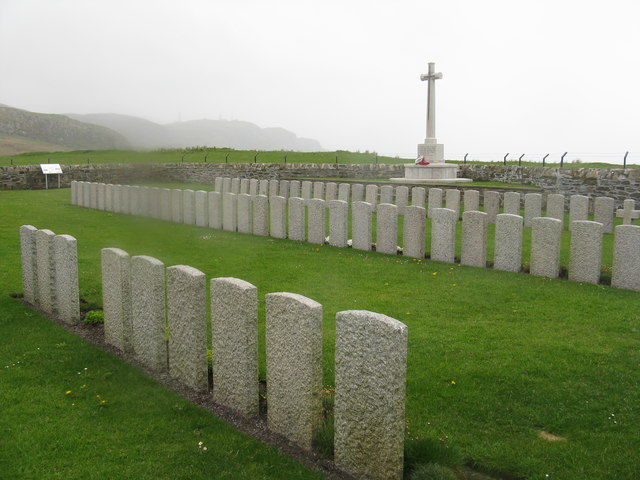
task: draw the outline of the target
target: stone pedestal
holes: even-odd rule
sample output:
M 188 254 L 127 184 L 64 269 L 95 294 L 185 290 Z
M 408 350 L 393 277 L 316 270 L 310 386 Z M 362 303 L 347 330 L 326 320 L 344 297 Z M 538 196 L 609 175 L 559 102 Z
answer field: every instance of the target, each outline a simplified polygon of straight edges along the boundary
M 444 144 L 432 143 L 427 142 L 423 144 L 418 144 L 418 157 L 424 157 L 424 159 L 432 164 L 435 163 L 444 163 Z
M 428 165 L 408 164 L 404 164 L 405 174 L 404 178 L 391 178 L 390 181 L 398 183 L 424 184 L 433 183 L 471 182 L 473 180 L 466 178 L 457 178 L 458 164 L 432 163 Z

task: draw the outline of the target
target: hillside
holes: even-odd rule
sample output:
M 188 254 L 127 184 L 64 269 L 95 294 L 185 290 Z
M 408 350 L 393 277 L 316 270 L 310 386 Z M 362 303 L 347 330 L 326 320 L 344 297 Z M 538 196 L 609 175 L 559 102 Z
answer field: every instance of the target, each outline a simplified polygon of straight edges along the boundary
M 128 143 L 123 136 L 105 127 L 81 122 L 62 115 L 35 113 L 2 105 L 0 105 L 0 151 L 6 155 L 18 154 L 27 151 L 42 151 L 46 149 L 50 151 L 120 149 L 129 147 Z
M 141 118 L 115 114 L 67 114 L 69 118 L 109 128 L 121 134 L 133 148 L 142 149 L 173 148 L 183 148 L 196 146 L 225 147 L 243 150 L 288 150 L 305 152 L 322 151 L 322 147 L 317 140 L 298 137 L 292 132 L 282 128 L 262 128 L 252 123 L 243 121 L 213 120 L 206 119 L 161 125 Z

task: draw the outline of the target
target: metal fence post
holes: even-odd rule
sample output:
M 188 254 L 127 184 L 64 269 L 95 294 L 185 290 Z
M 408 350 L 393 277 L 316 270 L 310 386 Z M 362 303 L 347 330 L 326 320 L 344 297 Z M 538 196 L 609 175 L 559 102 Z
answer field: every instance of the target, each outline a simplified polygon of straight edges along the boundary
M 563 166 L 564 161 L 564 157 L 566 156 L 568 152 L 564 152 L 561 157 L 560 166 L 561 169 Z
M 525 154 L 523 154 L 519 157 L 518 161 L 518 165 L 521 166 L 521 162 L 523 157 L 524 157 Z
M 549 153 L 545 155 L 542 160 L 542 165 L 544 168 L 545 164 L 545 161 L 546 159 L 549 155 Z
M 504 157 L 503 162 L 505 166 L 507 163 L 507 158 L 509 154 L 508 152 Z
M 464 164 L 468 163 L 467 162 L 468 153 L 467 152 L 464 156 Z
M 626 168 L 627 158 L 627 157 L 629 153 L 628 150 L 626 153 L 625 151 L 623 162 L 623 168 Z

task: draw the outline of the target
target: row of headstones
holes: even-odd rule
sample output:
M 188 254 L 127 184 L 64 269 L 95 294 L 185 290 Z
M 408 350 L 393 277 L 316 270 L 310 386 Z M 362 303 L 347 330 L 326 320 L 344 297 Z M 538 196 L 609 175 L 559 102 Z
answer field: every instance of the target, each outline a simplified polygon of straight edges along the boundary
M 427 191 L 424 187 L 385 186 L 323 182 L 276 180 L 265 180 L 215 177 L 215 191 L 221 194 L 230 193 L 257 196 L 310 199 L 319 198 L 329 202 L 336 199 L 348 202 L 366 201 L 376 208 L 378 203 L 395 204 L 403 215 L 411 195 L 411 205 L 424 207 L 427 199 Z M 179 221 L 180 211 L 171 211 L 171 205 L 179 194 L 169 189 L 160 189 L 144 187 L 131 187 L 143 189 L 132 193 L 145 196 L 148 191 L 146 203 L 144 198 L 135 205 L 129 205 L 132 201 L 120 185 L 111 186 L 97 183 L 72 182 L 72 204 L 124 213 L 132 213 L 136 207 L 145 214 L 159 218 L 204 226 L 207 222 L 204 216 L 198 217 L 195 208 L 185 210 L 186 216 Z M 524 206 L 524 225 L 531 226 L 532 219 L 542 216 L 543 196 L 537 193 L 506 192 L 501 200 L 500 192 L 488 191 L 484 193 L 483 207 L 488 216 L 488 223 L 494 223 L 502 205 L 503 213 L 519 215 Z M 454 210 L 460 219 L 461 207 L 466 211 L 480 211 L 480 193 L 476 190 L 464 190 L 432 188 L 428 191 L 428 218 L 434 209 L 444 207 Z M 624 224 L 632 224 L 633 220 L 640 218 L 640 210 L 635 210 L 635 199 L 626 199 L 622 209 L 616 210 L 614 199 L 610 197 L 596 197 L 593 202 L 594 221 L 602 223 L 604 232 L 612 234 L 615 215 L 622 218 Z M 571 195 L 569 203 L 569 227 L 575 221 L 588 219 L 590 208 L 590 198 L 582 195 Z M 547 197 L 546 216 L 564 221 L 565 195 L 550 193 Z M 193 202 L 204 204 L 206 191 L 193 192 Z
M 407 327 L 395 319 L 368 311 L 343 311 L 336 314 L 335 381 L 335 463 L 358 478 L 402 478 L 404 413 L 407 346 Z M 204 391 L 208 390 L 206 279 L 204 272 L 185 265 L 166 267 L 160 260 L 146 256 L 131 256 L 117 248 L 102 249 L 102 269 L 105 340 L 119 349 L 132 354 L 155 371 L 164 371 L 194 389 Z M 266 336 L 267 420 L 269 428 L 306 449 L 310 449 L 314 432 L 321 424 L 322 358 L 322 305 L 301 295 L 283 292 L 266 294 Z M 213 397 L 216 402 L 249 417 L 257 417 L 259 408 L 258 352 L 258 292 L 255 286 L 237 278 L 212 278 L 210 282 L 211 336 Z
M 77 324 L 80 319 L 77 257 L 77 246 L 76 239 L 69 235 L 56 235 L 51 230 L 39 229 L 30 225 L 22 225 L 20 229 L 21 257 L 22 265 L 23 293 L 25 301 L 50 315 L 58 318 L 68 324 Z
M 164 210 L 180 214 L 171 220 L 232 231 L 325 244 L 325 215 L 329 212 L 329 244 L 344 248 L 349 242 L 349 203 L 342 200 L 327 201 L 317 198 L 306 200 L 296 197 L 285 198 L 276 196 L 225 193 L 184 190 L 168 190 L 128 186 L 106 185 L 107 190 L 114 190 L 130 200 L 131 212 L 144 213 L 152 202 L 154 191 L 174 200 Z M 352 203 L 352 247 L 361 250 L 372 250 L 372 235 L 373 213 L 376 209 L 376 251 L 389 254 L 397 254 L 398 218 L 402 211 L 404 216 L 403 255 L 420 259 L 425 257 L 426 234 L 425 230 L 427 209 L 412 204 L 401 209 L 394 204 L 373 204 L 357 201 Z M 576 213 L 580 208 L 573 208 L 571 256 L 569 279 L 576 281 L 598 283 L 600 276 L 603 234 L 606 230 L 602 222 L 591 222 Z M 556 218 L 539 216 L 531 219 L 532 243 L 530 272 L 535 275 L 557 278 L 560 271 L 560 251 L 563 220 Z M 522 267 L 522 237 L 527 218 L 512 214 L 496 214 L 494 268 L 518 273 Z M 635 249 L 638 227 L 633 225 L 620 225 L 616 229 L 612 286 L 640 291 L 640 258 Z M 461 264 L 486 267 L 487 225 L 491 220 L 491 214 L 474 210 L 464 210 L 462 227 Z M 432 221 L 430 258 L 437 261 L 454 262 L 456 245 L 455 231 L 458 214 L 455 210 L 432 207 L 430 216 Z M 584 206 L 582 199 L 572 199 L 572 205 Z
M 429 208 L 428 215 L 430 219 L 432 209 L 444 207 L 454 210 L 460 219 L 461 201 L 465 211 L 480 210 L 480 193 L 476 190 L 467 190 L 431 188 L 413 187 L 385 185 L 380 186 L 314 181 L 265 180 L 216 177 L 214 182 L 215 192 L 228 193 L 290 197 L 300 197 L 306 200 L 317 198 L 326 200 L 365 201 L 375 206 L 379 203 L 395 204 L 403 213 L 403 208 L 409 204 L 409 196 L 411 192 L 411 205 L 424 207 L 427 194 Z M 635 210 L 635 199 L 626 199 L 622 209 L 615 210 L 615 200 L 610 197 L 595 197 L 593 204 L 594 220 L 603 224 L 604 232 L 612 233 L 614 215 L 623 219 L 623 224 L 631 224 L 634 219 L 640 218 L 640 210 Z M 537 193 L 522 194 L 518 192 L 506 192 L 502 199 L 503 213 L 519 215 L 523 207 L 525 226 L 530 226 L 532 219 L 542 216 L 542 195 Z M 587 220 L 590 209 L 590 198 L 583 195 L 571 195 L 569 203 L 569 226 L 573 221 Z M 486 191 L 484 195 L 484 210 L 488 215 L 488 221 L 494 224 L 501 207 L 501 194 L 495 191 Z M 564 221 L 565 196 L 560 194 L 549 194 L 547 198 L 547 216 Z
M 407 327 L 395 319 L 368 311 L 343 311 L 336 314 L 335 379 L 335 463 L 358 478 L 402 479 L 407 346 Z M 195 268 L 183 265 L 166 268 L 158 259 L 146 256 L 131 256 L 117 248 L 102 249 L 102 270 L 105 341 L 124 352 L 132 353 L 152 370 L 168 373 L 191 388 L 208 391 L 206 275 Z M 314 433 L 322 422 L 322 305 L 301 295 L 281 292 L 266 294 L 266 325 L 267 419 L 269 428 L 309 450 Z M 258 351 L 258 294 L 255 286 L 236 278 L 210 279 L 213 395 L 215 401 L 248 417 L 257 417 L 259 408 Z M 57 235 L 25 224 L 20 229 L 24 297 L 27 302 L 72 325 L 80 321 L 76 239 L 68 235 Z

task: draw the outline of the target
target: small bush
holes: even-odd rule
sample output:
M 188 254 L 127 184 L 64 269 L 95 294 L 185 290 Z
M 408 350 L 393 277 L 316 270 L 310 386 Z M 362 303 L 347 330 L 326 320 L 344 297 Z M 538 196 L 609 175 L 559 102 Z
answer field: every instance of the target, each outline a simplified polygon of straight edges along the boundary
M 104 324 L 104 315 L 102 310 L 92 310 L 87 312 L 83 320 L 83 323 L 88 325 L 99 324 Z

